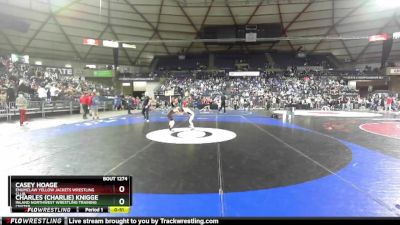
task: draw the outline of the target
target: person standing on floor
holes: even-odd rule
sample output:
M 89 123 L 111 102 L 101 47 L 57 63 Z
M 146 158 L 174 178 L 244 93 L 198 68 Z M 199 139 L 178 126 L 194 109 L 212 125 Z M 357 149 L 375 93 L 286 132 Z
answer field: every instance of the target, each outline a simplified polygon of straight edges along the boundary
M 186 99 L 182 101 L 182 111 L 188 114 L 190 118 L 189 119 L 189 128 L 193 130 L 194 128 L 193 120 L 195 116 L 194 110 L 193 112 L 189 107 L 191 103 L 192 102 L 190 97 L 186 98 Z
M 87 115 L 89 112 L 89 107 L 88 109 L 89 105 L 89 97 L 87 92 L 83 92 L 85 93 L 80 97 L 80 104 L 82 105 L 83 113 L 83 119 L 87 119 Z
M 218 111 L 220 112 L 222 108 L 224 109 L 224 113 L 226 113 L 226 98 L 224 94 L 222 94 L 220 101 L 221 106 L 220 107 Z
M 122 101 L 120 97 L 121 96 L 116 95 L 113 101 L 113 106 L 114 110 L 121 110 L 122 108 Z
M 145 96 L 142 107 L 142 113 L 146 122 L 149 122 L 149 116 L 150 105 L 151 101 L 150 103 L 150 98 L 146 93 Z
M 99 119 L 99 114 L 98 109 L 100 104 L 100 100 L 98 95 L 97 95 L 95 91 L 93 91 L 91 98 L 90 105 L 91 115 L 92 113 L 92 118 L 93 120 L 98 119 Z
M 386 98 L 386 104 L 385 111 L 392 111 L 392 107 L 393 99 L 390 95 Z
M 28 102 L 26 98 L 24 97 L 22 93 L 20 93 L 16 100 L 16 106 L 17 106 L 19 110 L 20 120 L 20 126 L 23 126 L 24 122 L 26 122 L 26 110 L 28 106 Z
M 135 110 L 137 109 L 138 103 L 137 99 L 136 99 L 133 95 L 131 100 L 132 102 L 132 109 Z
M 235 110 L 237 110 L 239 107 L 237 98 L 235 97 L 233 101 L 234 109 Z
M 135 104 L 136 102 L 136 109 L 140 109 L 141 100 L 137 95 L 136 99 Z
M 133 108 L 133 97 L 129 96 L 127 96 L 126 101 L 127 106 L 128 114 L 132 114 L 131 111 Z

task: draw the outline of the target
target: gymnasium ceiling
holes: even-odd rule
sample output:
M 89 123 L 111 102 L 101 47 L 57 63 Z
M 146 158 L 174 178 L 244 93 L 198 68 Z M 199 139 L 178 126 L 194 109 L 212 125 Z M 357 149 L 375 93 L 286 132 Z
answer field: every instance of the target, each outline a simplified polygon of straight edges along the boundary
M 83 38 L 132 41 L 137 40 L 169 40 L 184 39 L 191 40 L 196 38 L 204 25 L 223 25 L 273 23 L 281 23 L 286 32 L 281 36 L 294 37 L 327 36 L 364 37 L 385 32 L 392 33 L 400 30 L 400 15 L 399 0 L 392 0 L 393 4 L 389 5 L 376 2 L 380 0 L 211 0 L 0 0 L 1 17 L 9 16 L 30 25 L 23 31 L 10 28 L 0 27 L 0 52 L 27 54 L 31 56 L 54 59 L 69 60 L 109 64 L 113 62 L 113 54 L 110 48 L 83 45 Z M 288 50 L 297 49 L 302 46 L 306 52 L 331 52 L 341 59 L 351 59 L 360 63 L 380 62 L 383 42 L 368 43 L 368 39 L 358 40 L 303 40 L 281 41 L 277 43 L 265 43 L 254 46 L 234 46 L 231 50 L 251 51 L 255 50 Z M 202 43 L 163 43 L 159 42 L 136 44 L 136 49 L 119 49 L 119 65 L 148 65 L 155 55 L 175 54 L 183 50 L 188 53 L 226 50 L 228 46 L 206 46 Z M 389 60 L 400 61 L 400 40 L 395 40 Z

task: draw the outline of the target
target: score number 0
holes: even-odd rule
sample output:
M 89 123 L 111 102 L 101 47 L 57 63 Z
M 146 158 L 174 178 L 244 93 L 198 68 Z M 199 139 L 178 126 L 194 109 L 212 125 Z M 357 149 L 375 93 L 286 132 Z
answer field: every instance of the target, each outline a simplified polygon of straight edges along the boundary
M 125 186 L 120 186 L 118 189 L 120 193 L 124 193 L 125 191 Z M 124 198 L 120 198 L 119 200 L 119 204 L 122 205 L 126 204 L 125 203 L 125 199 Z

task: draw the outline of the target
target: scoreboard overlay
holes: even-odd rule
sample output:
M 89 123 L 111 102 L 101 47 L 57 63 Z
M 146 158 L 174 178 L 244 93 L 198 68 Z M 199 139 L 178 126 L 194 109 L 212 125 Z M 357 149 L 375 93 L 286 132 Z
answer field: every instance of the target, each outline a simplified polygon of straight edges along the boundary
M 8 185 L 8 204 L 12 212 L 39 213 L 69 213 L 74 212 L 85 213 L 106 213 L 114 211 L 119 213 L 124 212 L 132 206 L 132 180 L 131 176 L 8 176 Z

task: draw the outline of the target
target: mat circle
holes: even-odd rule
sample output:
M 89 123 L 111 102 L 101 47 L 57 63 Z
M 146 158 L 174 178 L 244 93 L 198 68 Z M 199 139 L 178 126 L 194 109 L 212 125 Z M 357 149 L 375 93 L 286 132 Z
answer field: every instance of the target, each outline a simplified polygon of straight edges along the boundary
M 236 133 L 228 130 L 213 128 L 196 127 L 195 129 L 185 128 L 176 128 L 171 131 L 169 129 L 165 129 L 153 131 L 147 134 L 146 137 L 147 139 L 158 142 L 172 144 L 203 144 L 218 143 L 228 141 L 236 138 Z

